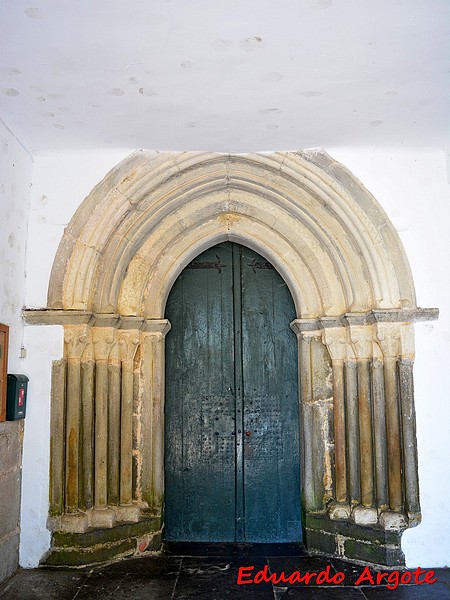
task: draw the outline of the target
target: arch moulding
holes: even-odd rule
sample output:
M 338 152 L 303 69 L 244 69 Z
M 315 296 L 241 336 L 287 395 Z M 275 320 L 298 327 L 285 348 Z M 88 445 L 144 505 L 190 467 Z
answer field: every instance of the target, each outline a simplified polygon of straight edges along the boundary
M 401 531 L 420 522 L 412 369 L 414 356 L 413 321 L 437 318 L 437 310 L 417 308 L 411 271 L 399 237 L 379 204 L 350 172 L 323 151 L 281 152 L 271 154 L 229 155 L 206 153 L 162 153 L 139 151 L 118 164 L 81 204 L 63 235 L 51 273 L 47 309 L 23 311 L 28 324 L 56 323 L 64 326 L 65 356 L 53 366 L 50 522 L 56 541 L 61 530 L 71 536 L 73 562 L 86 562 L 86 538 L 91 528 L 114 532 L 125 523 L 136 525 L 135 539 L 156 540 L 163 525 L 164 463 L 164 337 L 170 327 L 164 313 L 169 291 L 182 269 L 205 249 L 226 239 L 246 245 L 267 258 L 287 281 L 298 315 L 291 325 L 298 338 L 302 443 L 302 496 L 306 544 L 314 550 L 382 564 L 402 564 Z M 54 540 L 53 556 L 64 555 Z

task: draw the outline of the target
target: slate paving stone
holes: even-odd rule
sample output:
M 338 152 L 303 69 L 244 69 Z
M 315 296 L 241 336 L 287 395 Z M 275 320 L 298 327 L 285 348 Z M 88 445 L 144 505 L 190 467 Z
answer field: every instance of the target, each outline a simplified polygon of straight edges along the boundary
M 253 557 L 250 562 L 246 556 L 239 559 L 206 558 L 184 557 L 173 600 L 189 600 L 193 599 L 206 600 L 221 600 L 229 598 L 256 600 L 273 600 L 273 592 L 271 583 L 237 585 L 238 570 L 240 566 L 255 566 L 255 570 L 261 570 L 267 563 L 262 557 Z
M 158 578 L 151 578 L 141 573 L 131 573 L 120 576 L 117 574 L 103 574 L 93 574 L 86 582 L 82 590 L 76 599 L 87 600 L 100 599 L 129 600 L 171 600 L 173 594 L 175 583 L 175 579 L 166 577 Z
M 322 571 L 327 571 L 330 578 L 337 573 L 335 568 L 329 559 L 322 557 L 312 556 L 298 557 L 278 557 L 268 556 L 269 569 L 271 574 L 276 573 L 279 577 L 283 571 L 287 577 L 296 571 L 300 571 L 302 577 L 307 573 L 319 573 Z M 309 580 L 309 583 L 303 582 L 288 583 L 284 584 L 280 582 L 279 587 L 297 588 L 298 587 L 315 587 L 330 586 L 329 582 L 318 584 L 315 577 Z
M 88 577 L 88 573 L 71 570 L 64 570 L 34 569 L 32 570 L 21 570 L 0 589 L 0 599 L 5 600 L 72 600 L 82 587 Z
M 361 588 L 365 596 L 366 600 L 450 600 L 450 591 L 448 587 L 443 584 L 437 583 L 430 585 L 407 585 L 399 586 L 396 590 L 391 590 L 380 586 L 371 588 L 367 587 Z
M 354 585 L 364 571 L 365 566 L 353 564 L 342 560 L 336 559 L 330 559 L 330 563 L 335 569 L 337 571 L 344 573 L 345 577 L 342 585 Z M 370 566 L 369 569 L 374 581 L 376 582 L 377 572 L 390 572 L 382 569 Z M 379 584 L 385 587 L 386 582 L 382 583 Z
M 280 595 L 275 597 L 276 600 L 366 600 L 361 590 L 353 587 L 341 587 L 337 586 L 329 587 L 319 587 L 307 587 L 289 588 Z
M 309 600 L 450 600 L 450 569 L 434 569 L 438 582 L 431 585 L 401 585 L 395 590 L 387 589 L 385 584 L 354 587 L 354 582 L 364 567 L 357 566 L 340 560 L 316 556 L 272 556 L 267 557 L 246 555 L 236 556 L 148 556 L 129 559 L 102 566 L 77 570 L 43 568 L 20 571 L 0 588 L 0 599 L 5 600 L 205 600 Z M 318 572 L 330 564 L 333 572 L 342 571 L 347 575 L 342 585 L 318 586 L 312 580 L 309 585 L 301 584 L 273 586 L 269 583 L 237 585 L 238 567 L 254 565 L 253 576 L 267 564 L 268 570 L 289 573 L 298 569 L 302 572 Z M 375 573 L 377 569 L 371 568 L 371 572 Z
M 176 557 L 168 556 L 143 556 L 124 559 L 113 563 L 95 568 L 94 572 L 112 573 L 116 572 L 120 573 L 135 574 L 133 573 L 146 574 L 150 577 L 172 576 L 176 577 L 179 572 L 182 560 L 181 556 Z

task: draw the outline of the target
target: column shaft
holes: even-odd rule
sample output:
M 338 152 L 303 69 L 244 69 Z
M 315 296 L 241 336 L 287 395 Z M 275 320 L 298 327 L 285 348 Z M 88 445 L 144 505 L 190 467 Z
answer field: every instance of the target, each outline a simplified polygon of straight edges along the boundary
M 388 487 L 387 464 L 386 418 L 385 411 L 384 376 L 383 361 L 375 359 L 372 364 L 372 378 L 373 412 L 374 444 L 375 471 L 376 493 L 376 502 L 379 509 L 385 509 L 389 506 Z
M 348 462 L 349 490 L 350 500 L 352 504 L 359 504 L 361 500 L 360 483 L 360 465 L 359 442 L 358 392 L 357 389 L 357 366 L 355 361 L 350 360 L 345 362 L 346 398 L 346 414 Z
M 93 507 L 93 487 L 94 479 L 93 474 L 94 452 L 94 392 L 95 360 L 84 361 L 84 359 L 81 364 L 82 392 L 82 446 L 81 495 L 80 504 L 83 509 L 88 509 Z
M 357 364 L 358 392 L 359 429 L 360 443 L 360 462 L 361 484 L 361 502 L 363 506 L 371 507 L 374 503 L 374 481 L 372 435 L 372 412 L 370 386 L 370 368 L 368 359 L 358 359 Z
M 414 394 L 413 383 L 413 361 L 409 359 L 401 359 L 398 364 L 399 368 L 400 389 L 402 413 L 402 431 L 404 466 L 405 489 L 406 495 L 405 499 L 406 509 L 409 515 L 413 518 L 417 518 L 420 512 L 417 454 L 417 447 L 415 421 Z
M 66 383 L 66 362 L 64 359 L 53 363 L 52 376 L 51 428 L 50 449 L 50 516 L 61 515 L 64 511 L 65 467 L 65 405 Z
M 69 357 L 67 365 L 67 393 L 66 416 L 66 488 L 66 512 L 76 512 L 78 508 L 79 498 L 79 465 L 80 429 L 81 364 L 79 359 Z
M 332 360 L 333 391 L 334 421 L 335 468 L 336 501 L 340 503 L 346 503 L 348 499 L 347 494 L 347 472 L 346 449 L 345 403 L 344 396 L 344 364 L 343 360 Z
M 400 434 L 399 405 L 398 407 L 398 387 L 396 358 L 388 356 L 384 359 L 385 394 L 386 410 L 386 423 L 387 443 L 388 465 L 389 500 L 390 508 L 394 511 L 401 512 L 403 508 L 402 495 L 401 447 Z

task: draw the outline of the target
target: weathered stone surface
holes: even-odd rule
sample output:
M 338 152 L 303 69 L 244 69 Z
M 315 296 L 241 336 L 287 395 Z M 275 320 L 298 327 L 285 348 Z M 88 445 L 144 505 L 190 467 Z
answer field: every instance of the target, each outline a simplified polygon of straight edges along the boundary
M 306 531 L 306 545 L 308 549 L 338 557 L 389 566 L 399 566 L 404 565 L 404 556 L 400 548 L 401 532 L 385 531 L 380 526 L 360 525 L 345 521 L 331 521 L 323 515 L 308 515 L 306 519 L 305 527 Z
M 7 579 L 18 569 L 19 553 L 19 532 L 17 531 L 0 540 L 0 583 Z
M 14 573 L 18 565 L 19 531 L 21 491 L 21 481 L 22 447 L 24 424 L 22 420 L 20 421 L 4 422 L 0 423 L 0 517 L 0 583 Z

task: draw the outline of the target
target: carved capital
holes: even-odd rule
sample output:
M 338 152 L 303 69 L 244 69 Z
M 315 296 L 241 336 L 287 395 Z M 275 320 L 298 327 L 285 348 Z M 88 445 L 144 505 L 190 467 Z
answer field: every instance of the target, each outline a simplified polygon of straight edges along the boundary
M 89 342 L 89 327 L 85 325 L 64 326 L 64 340 L 66 352 L 68 360 L 80 360 L 86 347 Z
M 92 329 L 92 336 L 94 348 L 94 352 L 96 360 L 108 360 L 112 347 L 116 341 L 117 331 L 114 327 L 98 327 L 94 326 Z
M 150 334 L 156 335 L 160 335 L 164 338 L 166 334 L 170 331 L 171 326 L 170 322 L 166 319 L 146 319 L 142 329 L 142 332 L 148 335 Z
M 140 337 L 139 332 L 136 328 L 135 330 L 129 329 L 131 330 L 119 330 L 118 333 L 119 347 L 120 359 L 125 362 L 133 362 L 137 347 L 140 342 Z
M 311 335 L 318 336 L 320 335 L 319 328 L 319 324 L 317 319 L 295 319 L 290 323 L 290 327 L 299 338 L 303 338 L 307 336 L 311 337 Z
M 373 331 L 371 326 L 350 325 L 349 328 L 349 336 L 355 355 L 358 359 L 368 359 L 372 357 L 373 353 Z
M 349 356 L 349 347 L 346 328 L 342 327 L 331 327 L 323 330 L 322 336 L 323 342 L 326 345 L 332 360 L 346 360 Z
M 414 328 L 412 324 L 406 323 L 402 323 L 400 326 L 400 341 L 401 353 L 402 357 L 407 359 L 414 360 L 415 354 L 415 347 Z
M 397 358 L 400 353 L 400 325 L 397 323 L 384 323 L 376 323 L 376 339 L 385 358 Z

